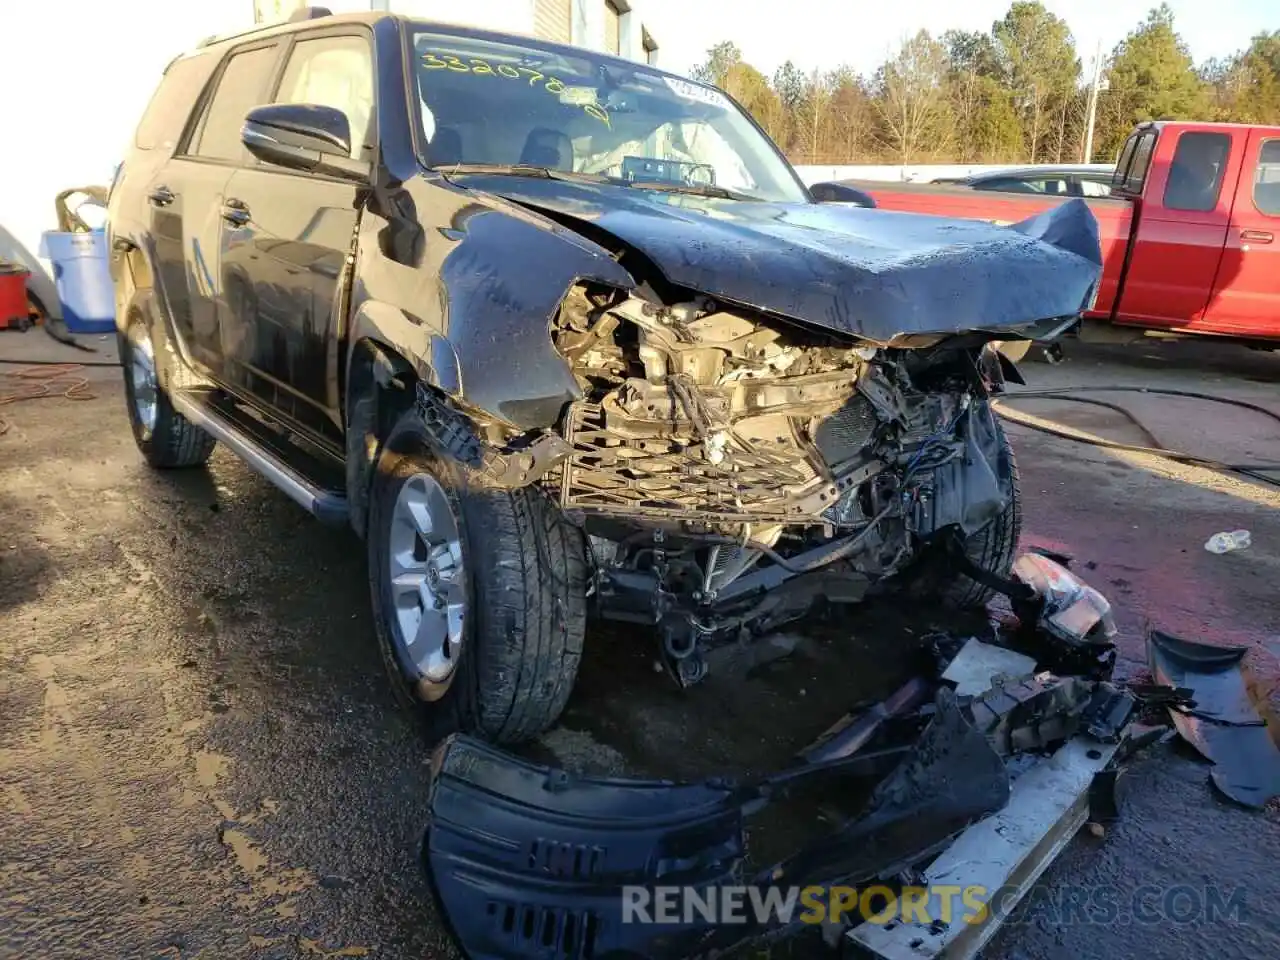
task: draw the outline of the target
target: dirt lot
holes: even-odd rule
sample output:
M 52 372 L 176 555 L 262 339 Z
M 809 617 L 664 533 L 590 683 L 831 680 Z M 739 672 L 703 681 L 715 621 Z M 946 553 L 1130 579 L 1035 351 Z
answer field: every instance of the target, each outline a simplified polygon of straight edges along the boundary
M 10 429 L 0 437 L 0 957 L 442 957 L 450 954 L 415 865 L 428 779 L 427 752 L 412 719 L 394 707 L 372 639 L 363 556 L 355 538 L 322 528 L 224 450 L 203 471 L 158 475 L 138 458 L 127 428 L 118 369 L 88 369 L 93 400 L 55 399 L 0 406 Z M 1118 608 L 1126 671 L 1140 668 L 1142 625 L 1253 648 L 1252 663 L 1272 683 L 1280 673 L 1280 491 L 1212 472 L 1075 444 L 1014 427 L 1027 505 L 1024 541 L 1062 548 Z M 1279 956 L 1280 816 L 1231 808 L 1210 794 L 1204 768 L 1171 747 L 1145 754 L 1124 780 L 1125 818 L 1103 839 L 1079 837 L 987 955 L 1011 960 L 1145 955 L 1166 958 Z M 754 678 L 731 683 L 723 676 L 685 694 L 654 670 L 652 641 L 642 632 L 597 628 L 570 712 L 534 752 L 569 765 L 681 776 L 764 769 L 782 762 L 853 703 L 878 694 L 909 666 L 915 639 L 944 617 L 880 604 L 812 628 L 801 655 Z M 1279 409 L 1280 357 L 1197 343 L 1124 350 L 1074 348 L 1063 366 L 1026 365 L 1035 386 L 1090 383 L 1174 386 L 1245 398 Z M 1280 459 L 1280 429 L 1255 413 L 1193 401 L 1130 395 L 1121 398 L 1164 443 L 1228 461 Z M 1176 886 L 1243 893 L 1245 912 L 1226 924 L 1179 906 L 1179 921 L 1132 917 L 1125 909 L 1140 889 L 1158 913 Z M 1117 413 L 1054 401 L 1026 401 L 1018 409 L 1117 439 L 1142 442 Z M 1103 925 L 1063 909 L 1067 900 L 1102 885 L 1121 901 L 1120 915 Z M 0 357 L 54 356 L 42 334 L 0 333 Z M 1249 550 L 1217 557 L 1201 547 L 1211 533 L 1243 527 L 1253 531 Z

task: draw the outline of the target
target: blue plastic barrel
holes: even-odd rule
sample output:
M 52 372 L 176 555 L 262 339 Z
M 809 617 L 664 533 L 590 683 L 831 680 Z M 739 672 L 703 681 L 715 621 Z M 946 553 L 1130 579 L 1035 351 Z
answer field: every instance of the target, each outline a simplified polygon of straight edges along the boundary
M 108 263 L 107 243 L 104 229 L 96 229 L 86 232 L 66 232 L 50 231 L 43 234 L 39 254 L 52 262 L 57 293 L 61 304 L 63 319 L 69 332 L 84 334 L 112 332 L 115 328 L 115 298 Z

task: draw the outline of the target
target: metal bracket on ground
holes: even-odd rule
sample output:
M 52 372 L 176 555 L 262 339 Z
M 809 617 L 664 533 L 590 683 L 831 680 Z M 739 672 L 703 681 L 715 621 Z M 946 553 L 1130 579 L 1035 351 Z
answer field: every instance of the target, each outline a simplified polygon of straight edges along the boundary
M 1015 779 L 1010 800 L 1004 809 L 967 829 L 925 870 L 922 885 L 930 889 L 923 911 L 926 922 L 920 922 L 920 912 L 884 923 L 865 922 L 847 934 L 851 941 L 875 957 L 897 960 L 973 960 L 1028 891 L 1089 818 L 1089 795 L 1093 778 L 1111 762 L 1120 744 L 1102 744 L 1088 737 L 1077 737 Z M 969 892 L 963 903 L 949 893 L 954 890 Z M 979 902 L 987 909 L 976 910 Z

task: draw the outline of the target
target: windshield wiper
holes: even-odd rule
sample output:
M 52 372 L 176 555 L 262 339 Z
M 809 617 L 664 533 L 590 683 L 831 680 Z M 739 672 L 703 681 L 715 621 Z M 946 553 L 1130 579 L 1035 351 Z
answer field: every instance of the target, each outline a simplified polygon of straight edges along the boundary
M 565 170 L 533 164 L 522 164 L 459 163 L 451 165 L 440 165 L 434 168 L 445 176 L 460 174 L 519 176 L 585 183 L 617 185 L 668 192 L 742 201 L 756 201 L 758 197 L 710 184 L 683 184 L 670 181 L 650 180 L 631 180 L 599 174 Z
M 532 177 L 573 182 L 580 182 L 600 184 L 617 183 L 614 179 L 603 175 L 564 170 L 532 164 L 507 164 L 460 163 L 451 165 L 439 165 L 435 169 L 446 176 L 457 174 L 470 174 Z
M 760 198 L 748 194 L 730 190 L 721 186 L 709 184 L 686 184 L 669 181 L 651 180 L 633 180 L 626 182 L 632 187 L 715 198 L 743 201 L 755 201 Z

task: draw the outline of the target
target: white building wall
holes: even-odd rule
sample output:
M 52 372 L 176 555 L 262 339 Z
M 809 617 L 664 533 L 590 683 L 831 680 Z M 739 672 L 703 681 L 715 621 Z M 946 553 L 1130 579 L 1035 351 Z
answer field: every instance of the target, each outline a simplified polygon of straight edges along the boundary
M 605 50 L 605 0 L 572 0 L 573 44 L 592 49 Z M 616 0 L 616 6 L 621 10 L 620 23 L 620 55 L 641 62 L 649 62 L 643 47 L 642 32 L 644 24 L 643 17 L 644 3 L 640 0 Z M 651 31 L 651 35 L 660 48 L 661 38 Z

